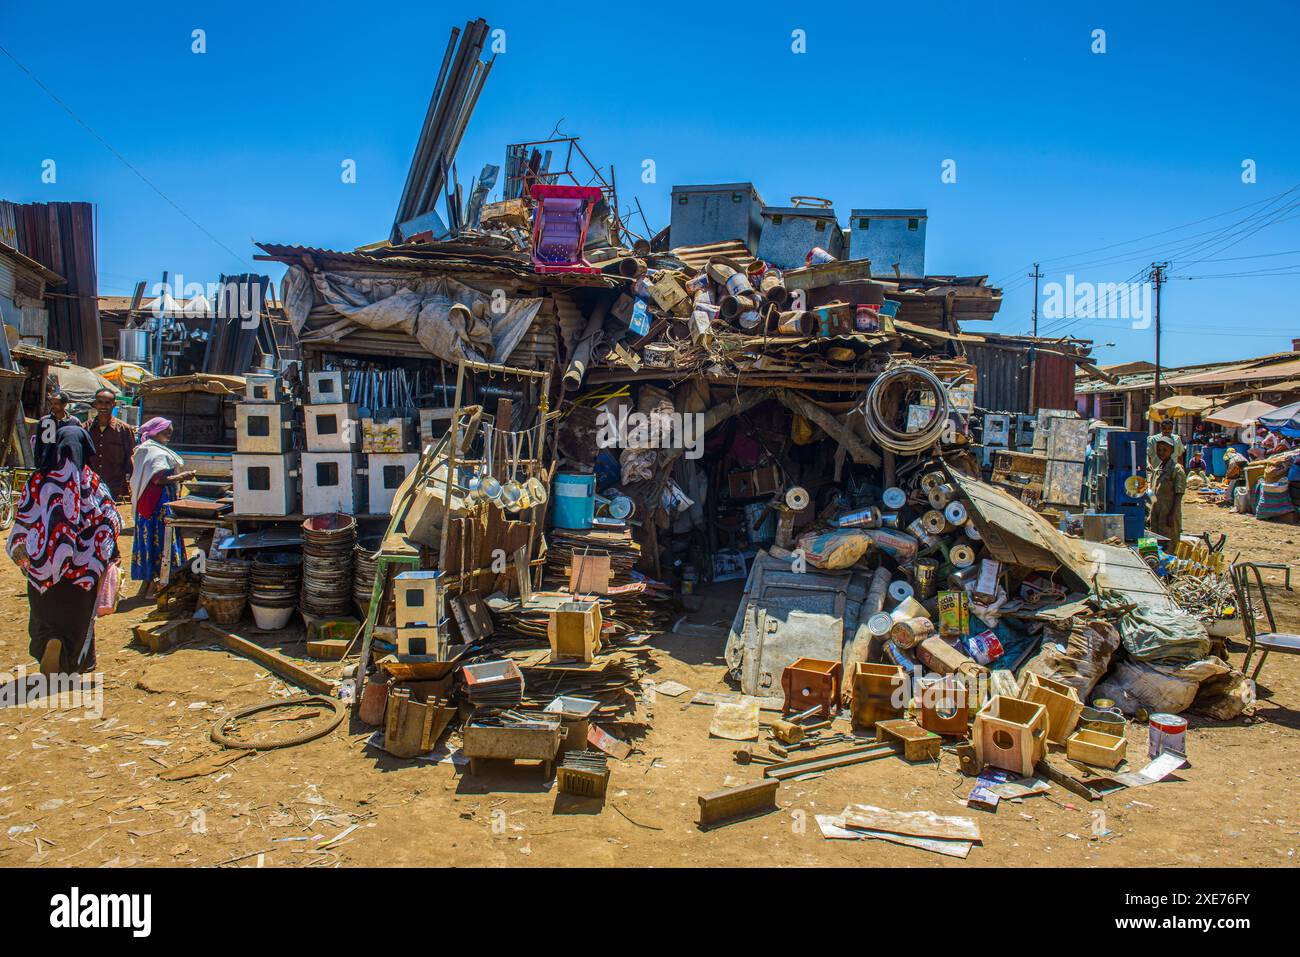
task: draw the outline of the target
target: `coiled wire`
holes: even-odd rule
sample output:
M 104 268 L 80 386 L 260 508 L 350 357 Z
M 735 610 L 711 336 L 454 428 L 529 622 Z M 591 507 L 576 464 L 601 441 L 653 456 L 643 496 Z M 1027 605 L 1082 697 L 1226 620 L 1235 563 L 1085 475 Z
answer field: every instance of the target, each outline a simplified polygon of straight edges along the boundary
M 916 454 L 924 451 L 936 443 L 943 434 L 949 418 L 950 404 L 946 387 L 936 375 L 923 367 L 912 365 L 896 365 L 885 370 L 871 384 L 863 401 L 863 410 L 866 426 L 869 432 L 881 446 L 896 453 Z M 935 413 L 923 430 L 911 433 L 895 429 L 887 420 L 897 415 L 899 405 L 906 392 L 919 385 L 935 395 Z

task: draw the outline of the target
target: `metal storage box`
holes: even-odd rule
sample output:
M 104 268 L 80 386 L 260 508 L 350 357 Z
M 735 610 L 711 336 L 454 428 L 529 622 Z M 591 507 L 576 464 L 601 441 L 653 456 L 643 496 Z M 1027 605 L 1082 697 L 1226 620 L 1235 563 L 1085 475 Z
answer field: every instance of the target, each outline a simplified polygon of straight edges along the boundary
M 354 515 L 361 506 L 362 480 L 359 473 L 363 458 L 358 452 L 303 452 L 302 457 L 302 486 L 303 512 L 309 516 L 337 512 Z
M 236 453 L 231 457 L 234 495 L 234 512 L 241 516 L 281 516 L 295 513 L 298 504 L 297 479 L 300 457 L 295 451 L 282 454 L 254 454 Z
M 280 399 L 280 375 L 271 373 L 250 373 L 245 376 L 245 401 L 253 403 L 277 403 Z
M 292 450 L 293 403 L 243 402 L 236 406 L 236 449 L 240 453 L 280 454 Z
M 308 379 L 309 391 L 309 400 L 311 404 L 327 404 L 344 402 L 347 398 L 343 371 L 310 372 Z
M 360 450 L 361 429 L 357 406 L 350 403 L 332 403 L 317 405 L 304 406 L 306 446 L 308 452 L 344 452 Z
M 837 259 L 843 258 L 844 244 L 842 232 L 835 210 L 830 207 L 808 206 L 775 207 L 767 206 L 762 208 L 763 225 L 757 257 L 782 269 L 791 269 L 806 266 L 808 252 L 815 247 L 820 247 Z
M 927 209 L 852 209 L 850 218 L 848 258 L 855 260 L 870 260 L 873 275 L 880 277 L 920 277 L 925 275 L 925 244 Z
M 396 494 L 408 475 L 416 468 L 419 460 L 419 453 L 411 452 L 405 453 L 370 453 L 367 467 L 368 505 L 369 511 L 374 514 L 381 514 L 390 510 Z
M 703 245 L 741 239 L 752 254 L 758 249 L 763 224 L 761 216 L 763 202 L 752 183 L 742 183 L 681 186 L 672 186 L 672 207 L 670 227 L 670 243 L 672 247 Z
M 441 621 L 444 616 L 444 594 L 440 581 L 441 572 L 430 570 L 401 572 L 394 577 L 394 598 L 397 627 L 427 624 Z

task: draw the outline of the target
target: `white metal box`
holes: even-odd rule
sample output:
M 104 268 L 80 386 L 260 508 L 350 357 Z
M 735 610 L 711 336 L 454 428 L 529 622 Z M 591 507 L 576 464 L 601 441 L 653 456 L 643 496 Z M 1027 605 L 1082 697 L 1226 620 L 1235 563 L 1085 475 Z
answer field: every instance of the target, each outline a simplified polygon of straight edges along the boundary
M 276 403 L 280 401 L 280 375 L 272 373 L 248 373 L 245 377 L 245 400 L 254 403 Z
M 355 514 L 362 505 L 361 492 L 364 487 L 361 475 L 362 457 L 358 452 L 303 452 L 302 457 L 302 482 L 303 512 L 307 515 L 317 515 L 335 512 Z
M 432 444 L 439 438 L 448 431 L 453 410 L 449 408 L 418 409 L 420 444 L 421 448 Z
M 241 402 L 236 407 L 237 452 L 242 453 L 281 454 L 292 450 L 293 403 Z
M 338 370 L 331 371 L 310 373 L 308 379 L 310 404 L 328 404 L 345 402 L 348 397 L 346 393 L 346 385 L 343 372 Z
M 356 405 L 347 402 L 304 406 L 306 449 L 310 452 L 350 452 L 359 450 L 361 429 Z
M 394 578 L 396 622 L 399 630 L 406 626 L 441 622 L 444 615 L 444 593 L 440 582 L 441 572 L 433 570 L 400 572 Z
M 239 516 L 280 516 L 295 513 L 298 502 L 298 486 L 297 477 L 300 461 L 299 454 L 295 452 L 280 454 L 249 454 L 236 452 L 231 458 L 234 495 L 234 513 Z
M 382 514 L 390 510 L 397 491 L 411 472 L 416 468 L 419 460 L 419 453 L 370 453 L 367 466 L 368 509 L 371 514 Z

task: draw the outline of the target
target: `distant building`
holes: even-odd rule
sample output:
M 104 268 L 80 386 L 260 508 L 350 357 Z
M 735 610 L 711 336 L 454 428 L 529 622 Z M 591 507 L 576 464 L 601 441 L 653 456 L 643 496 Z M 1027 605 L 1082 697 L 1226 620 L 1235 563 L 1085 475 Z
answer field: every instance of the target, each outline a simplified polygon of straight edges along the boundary
M 925 245 L 927 209 L 852 209 L 849 227 L 849 258 L 855 260 L 865 259 L 871 261 L 873 277 L 920 277 L 925 275 Z

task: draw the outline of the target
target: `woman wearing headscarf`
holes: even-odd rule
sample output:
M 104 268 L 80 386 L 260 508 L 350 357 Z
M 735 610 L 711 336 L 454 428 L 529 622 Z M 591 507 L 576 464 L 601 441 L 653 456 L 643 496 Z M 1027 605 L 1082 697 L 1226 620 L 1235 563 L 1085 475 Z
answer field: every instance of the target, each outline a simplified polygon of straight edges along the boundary
M 7 552 L 28 578 L 30 654 L 39 661 L 43 673 L 82 673 L 95 668 L 94 626 L 99 583 L 109 564 L 118 560 L 117 538 L 122 524 L 111 494 L 86 463 L 95 450 L 89 434 L 74 420 L 44 434 L 37 430 L 35 448 L 35 470 L 25 486 L 7 546 Z
M 132 579 L 143 582 L 138 594 L 143 597 L 149 597 L 160 572 L 164 548 L 165 506 L 178 497 L 176 484 L 194 478 L 194 471 L 182 471 L 184 461 L 179 455 L 167 447 L 173 434 L 173 422 L 161 417 L 153 417 L 139 428 L 140 443 L 133 452 L 130 488 L 135 520 L 131 573 Z M 179 539 L 173 539 L 173 564 L 180 564 L 183 560 Z

